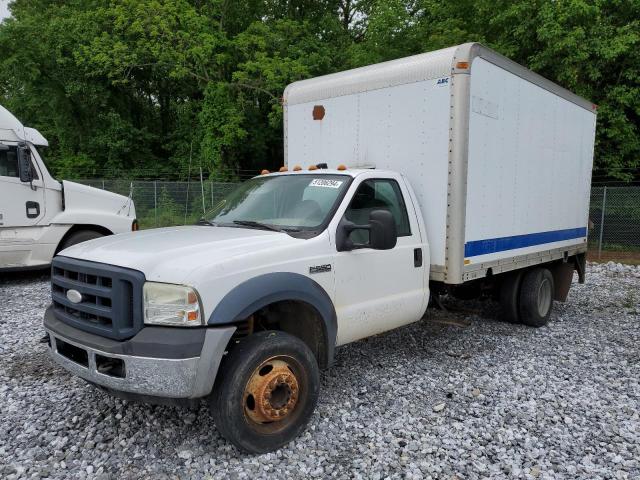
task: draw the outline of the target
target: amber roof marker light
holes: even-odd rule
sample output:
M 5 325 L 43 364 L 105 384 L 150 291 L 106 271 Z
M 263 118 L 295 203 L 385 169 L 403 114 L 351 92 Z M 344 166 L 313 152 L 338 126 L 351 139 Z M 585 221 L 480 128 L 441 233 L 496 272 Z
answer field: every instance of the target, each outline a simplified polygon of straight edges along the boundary
M 348 169 L 347 168 L 346 165 L 342 164 L 341 164 L 337 166 L 337 170 L 339 171 L 343 171 Z
M 302 169 L 303 168 L 299 165 L 295 165 L 293 168 L 293 171 L 301 171 Z
M 270 171 L 266 169 L 263 169 L 260 173 L 261 175 L 265 175 L 270 173 Z
M 279 172 L 287 172 L 288 170 L 289 169 L 285 166 L 281 166 L 283 167 L 280 167 Z

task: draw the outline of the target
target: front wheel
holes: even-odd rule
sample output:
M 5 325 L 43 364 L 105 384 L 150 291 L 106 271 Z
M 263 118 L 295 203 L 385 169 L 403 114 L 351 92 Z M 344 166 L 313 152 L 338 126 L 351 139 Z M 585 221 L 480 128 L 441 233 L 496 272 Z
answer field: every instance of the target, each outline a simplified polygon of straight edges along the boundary
M 319 392 L 319 371 L 316 359 L 307 345 L 296 337 L 280 331 L 266 331 L 251 335 L 241 340 L 224 360 L 220 371 L 221 379 L 216 385 L 210 399 L 210 407 L 217 426 L 222 435 L 239 448 L 252 453 L 263 453 L 275 450 L 297 437 L 307 425 L 316 406 Z

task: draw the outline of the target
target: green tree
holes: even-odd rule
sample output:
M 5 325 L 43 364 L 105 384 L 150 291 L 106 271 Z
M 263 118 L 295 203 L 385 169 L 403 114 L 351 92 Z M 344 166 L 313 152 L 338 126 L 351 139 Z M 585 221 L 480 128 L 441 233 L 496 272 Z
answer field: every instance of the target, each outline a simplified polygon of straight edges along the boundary
M 599 173 L 626 180 L 638 175 L 640 152 L 640 97 L 639 84 L 640 0 L 461 0 L 449 3 L 433 0 L 167 0 L 14 0 L 11 4 L 13 17 L 0 24 L 0 102 L 27 123 L 41 130 L 52 144 L 47 154 L 54 172 L 67 176 L 164 177 L 182 179 L 202 166 L 211 179 L 232 179 L 266 168 L 277 168 L 282 162 L 282 109 L 279 100 L 286 85 L 292 81 L 472 41 L 480 41 L 599 105 L 595 163 Z

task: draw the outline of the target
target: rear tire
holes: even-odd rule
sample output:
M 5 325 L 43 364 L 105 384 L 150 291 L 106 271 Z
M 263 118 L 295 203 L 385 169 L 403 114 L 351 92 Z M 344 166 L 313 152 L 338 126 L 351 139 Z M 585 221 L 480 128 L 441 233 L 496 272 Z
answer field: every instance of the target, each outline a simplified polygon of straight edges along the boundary
M 502 319 L 510 323 L 520 323 L 520 314 L 519 310 L 520 298 L 520 289 L 522 281 L 522 272 L 518 271 L 511 274 L 506 274 L 500 286 L 500 302 L 502 313 Z
M 94 230 L 81 230 L 76 232 L 75 232 L 65 239 L 60 248 L 59 251 L 63 250 L 77 244 L 90 240 L 106 236 L 102 233 L 98 232 Z
M 319 392 L 319 370 L 317 362 L 310 348 L 298 338 L 281 331 L 266 331 L 251 335 L 241 340 L 222 362 L 219 379 L 210 398 L 210 407 L 216 424 L 222 436 L 239 448 L 251 453 L 263 453 L 275 450 L 297 437 L 308 424 L 317 403 Z
M 523 324 L 535 327 L 541 327 L 547 324 L 550 317 L 553 305 L 554 289 L 554 283 L 553 276 L 549 270 L 545 268 L 536 268 L 525 273 L 522 282 L 520 293 L 520 304 L 519 308 L 520 316 L 520 320 Z

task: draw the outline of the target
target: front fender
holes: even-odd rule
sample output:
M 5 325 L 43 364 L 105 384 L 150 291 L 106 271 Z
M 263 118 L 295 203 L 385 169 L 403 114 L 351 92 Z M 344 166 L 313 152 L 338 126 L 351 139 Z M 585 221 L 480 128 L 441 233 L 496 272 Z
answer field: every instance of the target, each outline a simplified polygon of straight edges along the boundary
M 66 225 L 97 225 L 105 228 L 115 234 L 129 232 L 132 230 L 132 224 L 134 217 L 130 217 L 103 212 L 75 210 L 66 210 L 55 216 L 51 221 L 51 224 Z
M 337 317 L 333 303 L 325 290 L 316 282 L 301 274 L 285 272 L 277 272 L 257 276 L 238 285 L 225 296 L 214 309 L 208 320 L 209 325 L 231 324 L 244 319 L 261 308 L 276 302 L 289 300 L 305 302 L 314 308 L 322 318 L 326 344 L 327 364 L 332 364 L 335 348 L 337 329 Z

